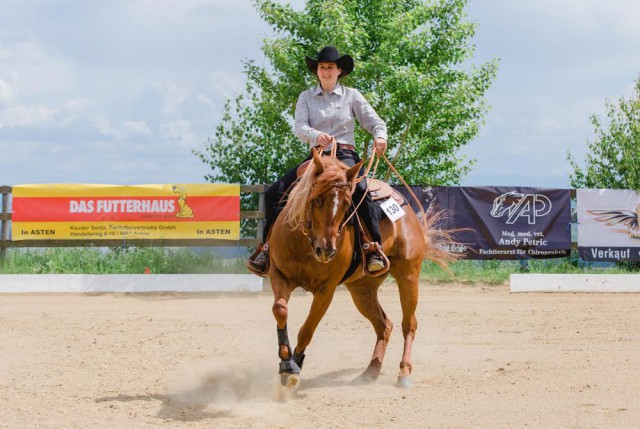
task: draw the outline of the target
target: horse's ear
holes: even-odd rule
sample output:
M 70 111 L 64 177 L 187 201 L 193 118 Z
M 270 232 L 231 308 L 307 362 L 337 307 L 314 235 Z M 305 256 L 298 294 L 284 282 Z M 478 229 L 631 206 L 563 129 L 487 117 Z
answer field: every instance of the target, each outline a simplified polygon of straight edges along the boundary
M 357 176 L 365 160 L 361 160 L 360 162 L 347 170 L 347 182 L 352 183 Z
M 313 149 L 313 160 L 315 167 L 315 171 L 316 175 L 318 175 L 322 173 L 324 168 L 321 158 L 321 151 L 319 150 Z

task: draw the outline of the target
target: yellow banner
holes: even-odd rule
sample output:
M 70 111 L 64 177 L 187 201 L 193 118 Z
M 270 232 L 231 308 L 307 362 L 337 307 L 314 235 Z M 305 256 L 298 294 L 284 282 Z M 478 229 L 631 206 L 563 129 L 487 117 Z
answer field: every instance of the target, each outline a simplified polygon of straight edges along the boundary
M 133 186 L 68 184 L 70 185 L 18 185 L 13 188 L 12 240 L 147 239 L 220 239 L 237 240 L 240 236 L 240 185 L 221 184 L 137 185 Z

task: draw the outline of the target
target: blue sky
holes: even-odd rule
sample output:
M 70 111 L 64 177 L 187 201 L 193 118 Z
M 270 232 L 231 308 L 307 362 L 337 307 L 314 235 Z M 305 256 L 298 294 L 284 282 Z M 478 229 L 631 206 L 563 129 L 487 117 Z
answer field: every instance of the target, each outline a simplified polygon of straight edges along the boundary
M 269 32 L 248 0 L 74 0 L 0 0 L 0 185 L 39 183 L 99 183 L 122 184 L 168 183 L 202 183 L 208 168 L 190 153 L 203 148 L 221 116 L 225 100 L 243 89 L 242 58 L 263 61 L 259 43 Z M 472 0 L 468 8 L 469 19 L 477 23 L 475 65 L 500 57 L 500 72 L 486 99 L 491 106 L 481 133 L 462 153 L 477 160 L 473 172 L 463 180 L 463 185 L 568 187 L 569 166 L 566 157 L 568 149 L 581 160 L 594 131 L 588 116 L 604 114 L 604 102 L 631 95 L 634 82 L 640 75 L 640 6 L 638 0 Z M 302 0 L 295 0 L 294 7 L 301 8 Z

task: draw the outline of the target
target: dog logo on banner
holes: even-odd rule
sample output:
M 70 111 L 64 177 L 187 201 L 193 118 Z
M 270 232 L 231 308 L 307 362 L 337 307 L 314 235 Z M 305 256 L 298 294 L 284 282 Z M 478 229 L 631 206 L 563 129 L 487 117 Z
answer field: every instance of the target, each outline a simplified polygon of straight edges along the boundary
M 175 215 L 176 217 L 181 218 L 193 218 L 194 216 L 193 210 L 188 205 L 186 201 L 188 196 L 187 195 L 187 189 L 181 186 L 173 185 L 172 188 L 173 193 L 179 194 L 178 201 L 179 211 Z
M 547 196 L 540 194 L 525 194 L 514 191 L 510 191 L 501 195 L 494 200 L 492 209 L 490 215 L 495 218 L 499 218 L 505 215 L 507 216 L 506 224 L 514 224 L 519 218 L 523 217 L 527 218 L 528 224 L 532 225 L 536 223 L 536 218 L 547 215 L 550 211 L 552 207 L 551 201 Z
M 628 210 L 586 210 L 592 219 L 603 224 L 608 227 L 624 227 L 624 229 L 618 228 L 610 228 L 615 232 L 626 234 L 632 239 L 636 240 L 640 239 L 639 230 L 640 206 L 639 204 L 634 211 Z

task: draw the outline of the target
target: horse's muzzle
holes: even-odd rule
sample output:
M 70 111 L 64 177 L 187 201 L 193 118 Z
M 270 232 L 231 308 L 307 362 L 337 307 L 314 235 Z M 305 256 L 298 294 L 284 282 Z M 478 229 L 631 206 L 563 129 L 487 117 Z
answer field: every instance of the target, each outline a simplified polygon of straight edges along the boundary
M 326 263 L 331 261 L 336 254 L 336 248 L 332 246 L 324 246 L 316 245 L 314 249 L 315 255 L 317 259 L 321 262 Z

